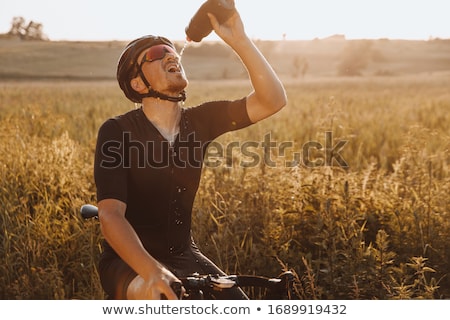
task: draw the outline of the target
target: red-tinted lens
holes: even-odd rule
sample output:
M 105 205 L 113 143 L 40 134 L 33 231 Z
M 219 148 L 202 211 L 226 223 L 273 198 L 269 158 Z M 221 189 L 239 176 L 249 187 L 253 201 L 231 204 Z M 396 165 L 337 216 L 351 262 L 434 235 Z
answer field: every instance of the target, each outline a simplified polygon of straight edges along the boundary
M 147 62 L 151 62 L 157 60 L 163 59 L 165 57 L 166 53 L 171 53 L 177 55 L 178 55 L 176 51 L 174 49 L 167 45 L 155 45 L 157 46 L 153 46 L 149 49 L 147 51 L 142 62 L 142 63 Z

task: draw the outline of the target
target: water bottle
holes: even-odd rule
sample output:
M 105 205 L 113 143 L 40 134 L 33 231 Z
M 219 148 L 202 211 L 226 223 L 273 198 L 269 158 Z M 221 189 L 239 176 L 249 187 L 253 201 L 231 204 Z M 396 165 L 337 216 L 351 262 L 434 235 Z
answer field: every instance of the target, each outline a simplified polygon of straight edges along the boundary
M 235 5 L 234 0 L 206 0 L 192 18 L 189 23 L 185 30 L 188 39 L 196 42 L 200 42 L 203 38 L 210 34 L 213 28 L 207 15 L 208 12 L 214 14 L 220 24 L 229 19 L 235 11 Z

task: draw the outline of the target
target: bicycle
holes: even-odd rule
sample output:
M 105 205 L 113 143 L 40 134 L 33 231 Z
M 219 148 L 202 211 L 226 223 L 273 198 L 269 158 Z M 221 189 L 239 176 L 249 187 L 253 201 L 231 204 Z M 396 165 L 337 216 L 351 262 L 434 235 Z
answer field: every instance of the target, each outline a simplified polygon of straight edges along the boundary
M 216 291 L 228 290 L 235 287 L 239 287 L 248 295 L 255 299 L 268 300 L 289 300 L 294 299 L 295 295 L 294 288 L 294 274 L 290 271 L 285 271 L 277 277 L 273 278 L 255 275 L 228 275 L 224 276 L 213 274 L 205 274 L 207 275 L 196 274 L 186 277 L 179 278 L 180 282 L 173 283 L 171 286 L 177 296 L 184 300 L 215 300 L 214 293 Z M 98 219 L 98 208 L 90 204 L 86 204 L 81 207 L 80 213 L 83 220 L 94 219 Z M 182 294 L 184 288 L 184 294 Z

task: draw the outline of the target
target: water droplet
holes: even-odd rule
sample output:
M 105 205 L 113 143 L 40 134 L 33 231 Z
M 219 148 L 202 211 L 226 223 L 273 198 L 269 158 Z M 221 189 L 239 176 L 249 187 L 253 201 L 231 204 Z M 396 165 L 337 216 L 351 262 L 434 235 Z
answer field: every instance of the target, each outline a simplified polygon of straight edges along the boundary
M 186 48 L 187 47 L 189 42 L 186 40 L 181 50 L 179 56 L 180 54 L 180 62 L 182 59 L 182 57 Z

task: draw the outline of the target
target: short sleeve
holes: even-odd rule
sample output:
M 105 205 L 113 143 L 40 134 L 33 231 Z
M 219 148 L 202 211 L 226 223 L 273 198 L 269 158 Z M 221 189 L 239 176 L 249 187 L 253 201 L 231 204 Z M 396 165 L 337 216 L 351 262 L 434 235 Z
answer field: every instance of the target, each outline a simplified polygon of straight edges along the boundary
M 209 139 L 212 140 L 227 132 L 233 131 L 244 128 L 252 124 L 251 120 L 249 118 L 246 107 L 246 97 L 239 100 L 229 101 L 216 101 L 208 102 L 195 108 L 195 113 L 194 117 L 200 122 L 199 126 L 207 127 L 209 131 Z
M 127 199 L 127 169 L 124 165 L 123 161 L 124 157 L 124 142 L 122 130 L 116 120 L 110 118 L 99 129 L 95 154 L 94 171 L 94 176 L 97 192 L 97 201 L 108 199 L 116 199 L 126 203 Z

